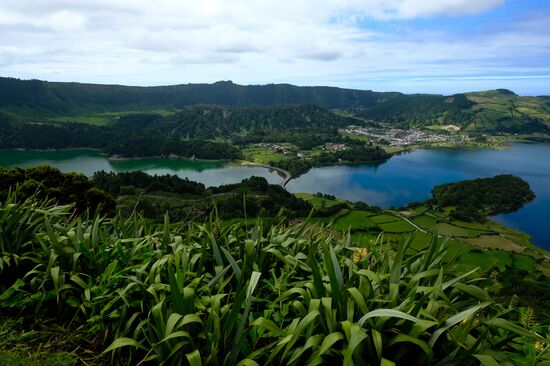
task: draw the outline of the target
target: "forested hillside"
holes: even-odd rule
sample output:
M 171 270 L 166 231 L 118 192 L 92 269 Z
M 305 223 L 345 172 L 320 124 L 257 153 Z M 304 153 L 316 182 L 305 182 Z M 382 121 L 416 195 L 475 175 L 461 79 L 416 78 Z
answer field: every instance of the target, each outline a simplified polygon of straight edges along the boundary
M 146 111 L 154 109 L 177 110 L 189 105 L 204 104 L 212 104 L 228 106 L 269 106 L 287 104 L 313 104 L 328 108 L 364 108 L 396 96 L 401 93 L 379 93 L 366 90 L 356 90 L 331 87 L 301 87 L 285 84 L 276 84 L 241 86 L 228 81 L 211 84 L 187 84 L 153 87 L 134 87 L 128 86 L 49 82 L 37 80 L 22 80 L 11 78 L 0 78 L 0 109 L 17 115 L 30 116 L 77 114 L 117 111 Z
M 454 125 L 468 131 L 520 133 L 550 132 L 550 101 L 548 97 L 521 97 L 508 90 L 501 89 L 493 91 L 459 94 L 450 96 L 417 94 L 413 95 L 402 95 L 369 108 L 359 114 L 365 118 L 406 127 L 424 127 L 434 125 Z
M 258 108 L 224 108 L 212 106 L 200 106 L 186 107 L 180 112 L 168 116 L 152 113 L 131 114 L 119 117 L 109 125 L 99 126 L 82 123 L 20 123 L 0 120 L 0 148 L 54 149 L 71 148 L 97 148 L 109 155 L 129 157 L 157 156 L 174 154 L 183 157 L 209 159 L 237 159 L 241 157 L 241 152 L 228 142 L 239 144 L 273 141 L 293 143 L 306 150 L 326 142 L 337 142 L 342 140 L 342 136 L 338 133 L 338 128 L 361 122 L 355 119 L 336 115 L 323 108 L 309 105 Z
M 229 81 L 210 84 L 187 84 L 152 87 L 49 82 L 37 80 L 22 80 L 10 78 L 0 78 L 0 121 L 33 122 L 82 122 L 94 124 L 106 124 L 116 121 L 122 116 L 145 113 L 149 118 L 141 116 L 142 122 L 157 120 L 153 116 L 160 114 L 172 117 L 162 121 L 164 126 L 185 125 L 188 133 L 206 136 L 216 132 L 237 130 L 242 127 L 249 129 L 254 127 L 257 120 L 269 120 L 273 127 L 288 127 L 285 123 L 286 114 L 292 113 L 293 109 L 281 110 L 280 106 L 308 105 L 330 110 L 339 110 L 375 122 L 383 122 L 405 127 L 423 128 L 432 126 L 453 125 L 470 132 L 541 133 L 550 133 L 550 97 L 521 97 L 506 89 L 450 95 L 417 94 L 407 95 L 396 92 L 378 92 L 330 87 L 301 87 L 285 84 L 251 85 L 245 86 L 235 84 Z M 323 122 L 313 117 L 308 125 L 303 127 L 318 129 Z M 223 109 L 194 109 L 187 106 L 216 105 Z M 210 130 L 204 127 L 204 121 L 215 125 Z M 197 111 L 206 113 L 198 116 Z
M 221 136 L 246 137 L 270 135 L 272 141 L 277 141 L 273 134 L 288 132 L 288 130 L 323 131 L 331 130 L 334 134 L 338 132 L 333 129 L 359 123 L 357 119 L 335 115 L 324 108 L 312 105 L 292 105 L 286 106 L 237 108 L 233 107 L 226 108 L 206 105 L 200 105 L 185 108 L 178 113 L 165 117 L 153 114 L 134 114 L 120 117 L 113 125 L 119 127 L 152 132 L 159 132 L 170 135 L 208 139 Z

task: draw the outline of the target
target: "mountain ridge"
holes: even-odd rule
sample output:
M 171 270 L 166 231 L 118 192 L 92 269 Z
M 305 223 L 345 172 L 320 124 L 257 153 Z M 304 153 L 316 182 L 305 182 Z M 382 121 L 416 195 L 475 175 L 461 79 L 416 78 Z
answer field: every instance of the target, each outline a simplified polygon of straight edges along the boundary
M 405 94 L 398 92 L 380 92 L 324 86 L 297 86 L 288 84 L 240 85 L 227 80 L 213 83 L 183 84 L 164 86 L 133 86 L 33 80 L 0 77 L 0 121 L 18 121 L 29 122 L 74 121 L 72 117 L 79 116 L 83 122 L 99 119 L 101 124 L 113 120 L 116 115 L 149 112 L 169 114 L 180 111 L 189 106 L 206 105 L 241 108 L 269 108 L 288 105 L 312 105 L 332 110 L 339 110 L 366 120 L 391 124 L 407 128 L 424 128 L 432 126 L 454 125 L 467 132 L 545 133 L 550 134 L 550 96 L 531 97 L 518 95 L 508 89 L 501 89 L 445 95 L 437 94 Z

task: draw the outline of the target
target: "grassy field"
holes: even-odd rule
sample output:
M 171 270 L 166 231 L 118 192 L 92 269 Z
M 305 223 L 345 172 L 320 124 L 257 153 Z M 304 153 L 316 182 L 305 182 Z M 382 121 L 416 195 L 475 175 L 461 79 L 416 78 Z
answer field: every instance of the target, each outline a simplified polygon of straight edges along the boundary
M 322 197 L 319 197 L 313 194 L 307 193 L 296 193 L 295 196 L 296 196 L 307 201 L 316 207 L 330 207 L 340 203 L 345 203 L 346 201 L 342 199 L 337 198 L 335 199 L 330 199 Z
M 425 213 L 425 212 L 429 210 L 429 208 L 425 206 L 419 206 L 415 208 L 414 209 L 414 215 L 421 215 Z
M 242 150 L 245 160 L 252 161 L 261 164 L 268 164 L 271 162 L 275 162 L 287 160 L 291 157 L 282 153 L 270 148 L 266 147 L 255 147 L 248 147 Z
M 381 215 L 372 216 L 371 219 L 374 223 L 379 224 L 392 222 L 401 220 L 398 217 L 390 215 L 381 214 Z
M 475 222 L 467 222 L 454 219 L 450 221 L 451 224 L 458 227 L 470 229 L 477 230 L 485 231 L 490 230 L 487 226 L 481 223 Z
M 350 227 L 355 230 L 366 230 L 376 225 L 371 219 L 372 213 L 365 211 L 351 211 L 346 215 L 338 219 L 333 227 L 336 230 L 348 230 Z
M 449 236 L 461 237 L 468 238 L 473 238 L 478 237 L 481 235 L 491 233 L 491 231 L 485 230 L 477 230 L 465 228 L 460 227 L 452 225 L 448 223 L 438 223 L 437 226 L 437 230 L 440 235 Z
M 437 223 L 435 219 L 426 215 L 418 215 L 420 216 L 416 216 L 411 219 L 415 224 L 421 227 L 431 230 L 435 229 L 437 225 Z
M 481 235 L 476 238 L 468 238 L 464 240 L 480 248 L 497 249 L 502 249 L 507 251 L 511 251 L 519 253 L 524 252 L 525 248 L 501 236 L 497 235 Z
M 71 123 L 82 123 L 94 125 L 106 125 L 116 121 L 117 118 L 122 116 L 135 114 L 139 114 L 144 113 L 139 111 L 124 111 L 120 112 L 110 112 L 100 113 L 88 115 L 73 115 L 75 116 L 68 115 L 51 117 L 47 117 L 47 120 L 52 122 Z M 151 110 L 147 113 L 153 114 L 157 114 L 162 116 L 166 116 L 176 113 L 172 111 L 161 109 L 156 110 Z
M 486 271 L 491 271 L 494 267 L 500 271 L 504 271 L 507 266 L 511 266 L 513 264 L 515 268 L 526 271 L 532 271 L 535 269 L 536 263 L 534 259 L 528 256 L 516 254 L 499 250 L 486 250 L 482 251 L 472 251 L 464 254 L 458 264 L 460 270 L 469 270 L 478 267 Z
M 400 221 L 397 221 L 386 223 L 379 224 L 380 228 L 385 232 L 400 233 L 412 232 L 416 230 L 412 225 L 403 220 L 398 220 Z

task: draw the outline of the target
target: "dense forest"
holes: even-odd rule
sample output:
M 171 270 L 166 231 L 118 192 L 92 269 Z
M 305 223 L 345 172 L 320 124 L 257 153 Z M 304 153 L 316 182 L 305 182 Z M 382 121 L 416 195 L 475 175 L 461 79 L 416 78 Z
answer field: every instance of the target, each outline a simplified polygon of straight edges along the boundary
M 77 214 L 88 210 L 94 211 L 99 208 L 103 214 L 113 214 L 115 209 L 115 200 L 98 187 L 84 175 L 79 173 L 61 173 L 58 169 L 45 165 L 43 165 L 24 169 L 18 167 L 7 170 L 0 166 L 0 201 L 5 201 L 10 193 L 17 188 L 17 195 L 20 200 L 25 200 L 31 196 L 39 200 L 47 200 L 51 199 L 60 204 L 73 204 Z
M 27 123 L 23 124 L 4 122 L 0 122 L 0 148 L 7 149 L 13 148 L 40 149 L 89 148 L 100 149 L 109 156 L 115 155 L 123 157 L 167 156 L 172 154 L 188 158 L 211 159 L 237 159 L 241 157 L 239 150 L 227 143 L 192 139 L 184 139 L 173 136 L 167 136 L 159 132 L 149 131 L 143 131 L 136 129 L 119 127 L 95 126 L 78 123 L 57 124 L 45 123 Z
M 192 106 L 170 116 L 164 117 L 153 114 L 137 114 L 124 116 L 115 122 L 113 127 L 124 130 L 132 130 L 144 135 L 152 135 L 160 133 L 165 136 L 200 139 L 226 138 L 239 145 L 263 142 L 286 142 L 295 144 L 301 149 L 307 150 L 327 142 L 337 142 L 342 139 L 337 129 L 354 124 L 361 124 L 362 122 L 353 118 L 339 116 L 323 108 L 311 105 L 294 105 L 290 106 L 278 106 L 266 108 L 225 108 L 213 106 Z
M 111 216 L 118 214 L 124 217 L 129 217 L 136 213 L 155 221 L 161 221 L 167 213 L 172 220 L 180 221 L 205 220 L 214 210 L 217 216 L 225 219 L 240 218 L 247 216 L 268 218 L 283 215 L 288 218 L 304 217 L 311 213 L 312 207 L 308 202 L 298 198 L 278 185 L 271 185 L 263 177 L 251 177 L 239 183 L 207 188 L 201 183 L 196 182 L 173 175 L 152 176 L 142 172 L 109 173 L 102 171 L 95 173 L 91 179 L 82 174 L 74 173 L 63 173 L 51 166 L 43 165 L 37 167 L 5 169 L 0 167 L 0 201 L 5 201 L 12 191 L 17 191 L 17 199 L 24 200 L 31 197 L 36 200 L 43 201 L 51 200 L 59 204 L 74 204 L 74 214 L 94 211 L 99 209 L 101 213 Z
M 345 110 L 368 120 L 390 123 L 405 127 L 420 127 L 453 124 L 472 132 L 505 133 L 550 133 L 550 106 L 547 96 L 535 97 L 519 96 L 508 90 L 502 89 L 445 96 L 441 95 L 417 94 L 407 95 L 395 92 L 386 93 L 329 87 L 301 87 L 285 84 L 276 84 L 241 86 L 228 81 L 211 84 L 191 84 L 155 87 L 131 87 L 127 86 L 48 82 L 37 80 L 22 80 L 10 78 L 0 78 L 0 121 L 43 122 L 49 118 L 79 116 L 106 116 L 110 113 L 148 113 L 157 110 L 169 113 L 180 112 L 174 119 L 164 120 L 168 124 L 178 124 L 177 120 L 184 119 L 189 122 L 189 131 L 201 138 L 211 135 L 210 131 L 201 124 L 194 111 L 186 107 L 201 105 L 216 105 L 228 108 L 253 108 L 259 119 L 266 117 L 265 108 L 306 104 L 329 109 Z M 204 116 L 219 129 L 218 133 L 233 129 L 236 125 L 227 121 L 238 121 L 244 115 L 239 111 L 225 111 L 221 119 L 218 111 L 212 111 L 210 116 Z M 277 110 L 267 112 L 275 128 L 284 126 L 284 118 L 278 119 Z M 254 118 L 243 118 L 244 124 L 252 124 L 244 128 L 254 127 Z M 313 127 L 320 128 L 314 118 Z
M 226 219 L 247 217 L 273 217 L 283 212 L 287 218 L 308 216 L 312 208 L 309 203 L 293 195 L 280 186 L 269 184 L 265 178 L 259 177 L 253 177 L 246 179 L 239 183 L 206 188 L 203 184 L 180 178 L 174 175 L 152 176 L 142 172 L 113 173 L 97 172 L 92 177 L 93 182 L 101 189 L 115 197 L 118 197 L 118 211 L 123 216 L 130 216 L 134 210 L 151 219 L 161 220 L 167 213 L 172 220 L 203 220 L 215 211 L 218 217 Z
M 230 140 L 239 145 L 268 141 L 287 142 L 293 143 L 302 149 L 309 149 L 327 142 L 339 142 L 343 140 L 337 128 L 360 122 L 355 119 L 338 116 L 322 108 L 308 105 L 262 108 L 223 108 L 211 106 L 199 106 L 189 107 L 178 113 L 168 116 L 148 113 L 124 115 L 108 126 L 97 126 L 80 123 L 18 123 L 0 120 L 0 148 L 57 149 L 83 147 L 100 149 L 107 154 L 126 157 L 161 156 L 175 155 L 189 158 L 214 159 L 238 159 L 242 157 L 239 150 L 229 144 L 215 139 Z
M 489 215 L 494 215 L 506 212 L 514 211 L 535 198 L 535 194 L 530 188 L 528 183 L 521 178 L 511 175 L 499 175 L 491 178 L 483 178 L 439 185 L 433 188 L 431 202 L 441 208 L 446 207 L 456 207 L 453 214 L 456 218 L 464 220 L 479 220 L 484 218 Z
M 211 84 L 188 84 L 154 87 L 134 87 L 118 85 L 107 85 L 49 82 L 37 80 L 23 80 L 11 78 L 0 78 L 0 109 L 29 116 L 36 115 L 53 115 L 78 114 L 94 112 L 123 111 L 147 111 L 155 109 L 176 110 L 190 105 L 203 104 L 213 104 L 227 106 L 270 106 L 288 104 L 313 104 L 328 108 L 364 108 L 401 94 L 399 93 L 379 93 L 370 91 L 346 89 L 331 87 L 300 87 L 287 84 L 276 84 L 241 86 L 228 81 Z

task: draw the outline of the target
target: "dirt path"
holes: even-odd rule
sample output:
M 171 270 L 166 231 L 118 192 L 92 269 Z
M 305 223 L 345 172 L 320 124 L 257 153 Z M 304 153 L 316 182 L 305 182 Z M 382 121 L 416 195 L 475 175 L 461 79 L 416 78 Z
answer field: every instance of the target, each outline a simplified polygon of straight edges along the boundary
M 413 226 L 418 230 L 424 233 L 428 232 L 427 231 L 421 228 L 413 222 L 407 218 L 403 216 L 399 215 L 395 215 L 395 216 L 400 218 L 404 220 Z

